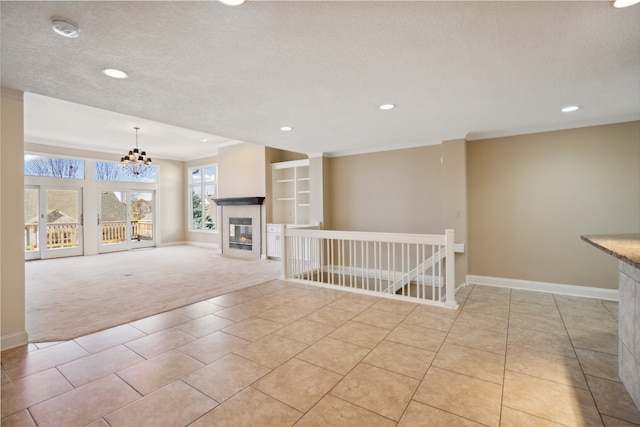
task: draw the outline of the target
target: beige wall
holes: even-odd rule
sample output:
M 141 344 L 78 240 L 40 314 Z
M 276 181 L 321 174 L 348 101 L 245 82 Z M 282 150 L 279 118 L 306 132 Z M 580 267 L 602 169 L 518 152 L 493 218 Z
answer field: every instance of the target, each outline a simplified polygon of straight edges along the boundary
M 187 221 L 186 217 L 187 213 L 183 202 L 185 198 L 186 188 L 186 182 L 184 162 L 180 161 L 158 160 L 160 161 L 153 160 L 159 167 L 158 188 L 157 195 L 159 207 L 159 214 L 160 225 L 159 230 L 161 243 L 166 244 L 182 242 L 186 240 L 186 228 Z
M 580 240 L 580 235 L 589 234 L 640 232 L 640 121 L 609 125 L 468 142 L 469 268 L 469 274 L 605 288 L 617 288 L 617 261 Z
M 455 282 L 457 286 L 465 284 L 468 272 L 467 237 L 467 192 L 466 169 L 466 140 L 453 140 L 442 142 L 442 156 L 443 160 L 442 171 L 442 201 L 443 229 L 454 229 L 455 242 L 465 244 L 465 252 L 457 253 L 455 257 Z
M 273 223 L 273 206 L 272 199 L 273 189 L 271 184 L 272 182 L 272 171 L 271 164 L 273 163 L 280 162 L 282 157 L 281 155 L 282 151 L 274 148 L 266 147 L 265 154 L 265 161 L 266 165 L 265 170 L 266 175 L 265 178 L 266 182 L 265 193 L 266 200 L 265 198 L 264 204 L 266 215 L 266 223 Z
M 329 200 L 326 189 L 329 188 L 330 176 L 327 170 L 329 162 L 329 159 L 319 156 L 309 158 L 310 188 L 311 193 L 310 196 L 311 207 L 310 216 L 310 223 L 314 224 L 318 224 L 325 229 L 329 229 L 328 222 L 329 211 L 328 204 Z
M 437 234 L 442 234 L 442 183 L 440 159 L 441 155 L 441 145 L 358 155 L 330 158 L 329 167 L 331 178 L 328 184 L 330 228 L 337 230 Z
M 219 161 L 218 165 L 220 180 L 218 187 L 219 198 L 238 197 L 265 196 L 266 186 L 266 172 L 265 147 L 259 145 L 247 143 L 244 143 L 223 147 L 219 149 L 218 157 Z
M 1 112 L 0 159 L 0 279 L 1 295 L 1 324 L 2 344 L 3 348 L 26 343 L 27 336 L 25 329 L 25 287 L 23 225 L 23 162 L 24 156 L 23 101 L 8 98 L 2 95 L 0 108 Z

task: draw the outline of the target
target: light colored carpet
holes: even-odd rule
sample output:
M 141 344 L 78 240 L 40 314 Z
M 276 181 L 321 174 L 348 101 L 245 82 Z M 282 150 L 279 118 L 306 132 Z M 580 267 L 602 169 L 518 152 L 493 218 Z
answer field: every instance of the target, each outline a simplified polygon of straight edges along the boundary
M 185 245 L 146 249 L 89 256 L 32 261 L 26 262 L 26 322 L 30 342 L 42 342 L 67 340 L 149 316 L 278 278 L 280 273 L 280 263 L 272 260 L 245 260 L 220 256 L 212 249 Z

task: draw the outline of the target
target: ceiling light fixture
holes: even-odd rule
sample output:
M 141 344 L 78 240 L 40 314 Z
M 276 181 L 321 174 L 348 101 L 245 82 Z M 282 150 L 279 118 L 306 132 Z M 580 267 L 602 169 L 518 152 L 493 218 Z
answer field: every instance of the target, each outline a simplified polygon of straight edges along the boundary
M 203 137 L 202 139 L 201 137 L 201 142 L 203 142 L 203 143 L 208 141 L 208 139 Z
M 129 77 L 127 73 L 121 70 L 116 69 L 112 68 L 106 68 L 102 70 L 102 73 L 109 77 L 117 79 L 125 79 Z
M 612 2 L 614 8 L 624 8 L 640 3 L 640 0 L 616 0 Z
M 561 109 L 561 111 L 565 113 L 569 112 L 573 112 L 579 110 L 580 108 L 580 107 L 576 105 L 571 105 L 573 106 L 567 106 Z
M 80 29 L 78 25 L 74 22 L 65 18 L 51 17 L 52 26 L 53 30 L 58 34 L 65 37 L 70 38 L 77 38 L 79 35 Z
M 396 107 L 395 106 L 394 104 L 383 104 L 379 106 L 379 109 L 384 110 L 390 110 Z
M 287 132 L 292 130 L 293 128 L 288 126 L 284 126 L 279 129 L 282 131 L 283 131 Z
M 130 173 L 135 176 L 144 175 L 148 169 L 148 166 L 152 163 L 152 159 L 148 157 L 145 151 L 140 151 L 138 145 L 138 133 L 139 127 L 134 127 L 136 134 L 136 144 L 135 148 L 129 151 L 127 155 L 121 157 L 121 163 L 124 169 L 125 169 Z
M 229 6 L 237 6 L 242 4 L 246 1 L 244 0 L 218 0 L 222 3 Z

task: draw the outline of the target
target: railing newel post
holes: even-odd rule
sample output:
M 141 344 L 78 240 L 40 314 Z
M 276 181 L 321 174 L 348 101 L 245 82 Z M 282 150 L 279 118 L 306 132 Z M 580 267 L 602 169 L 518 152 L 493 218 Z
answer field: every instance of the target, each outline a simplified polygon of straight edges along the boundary
M 446 284 L 446 295 L 445 306 L 452 308 L 457 308 L 458 306 L 455 297 L 455 263 L 454 240 L 454 229 L 447 229 L 445 232 L 446 264 L 445 276 Z
M 280 277 L 282 281 L 287 279 L 287 271 L 289 262 L 288 257 L 288 247 L 286 237 L 286 224 L 283 224 L 280 231 L 281 235 L 280 234 L 281 248 L 281 273 Z

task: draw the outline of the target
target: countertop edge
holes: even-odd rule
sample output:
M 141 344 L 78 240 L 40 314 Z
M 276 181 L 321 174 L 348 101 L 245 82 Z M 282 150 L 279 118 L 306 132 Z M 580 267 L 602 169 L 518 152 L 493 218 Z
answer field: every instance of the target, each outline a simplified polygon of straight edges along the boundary
M 640 270 L 640 234 L 621 234 L 619 235 L 581 235 L 581 239 L 588 243 L 612 256 L 633 266 Z

